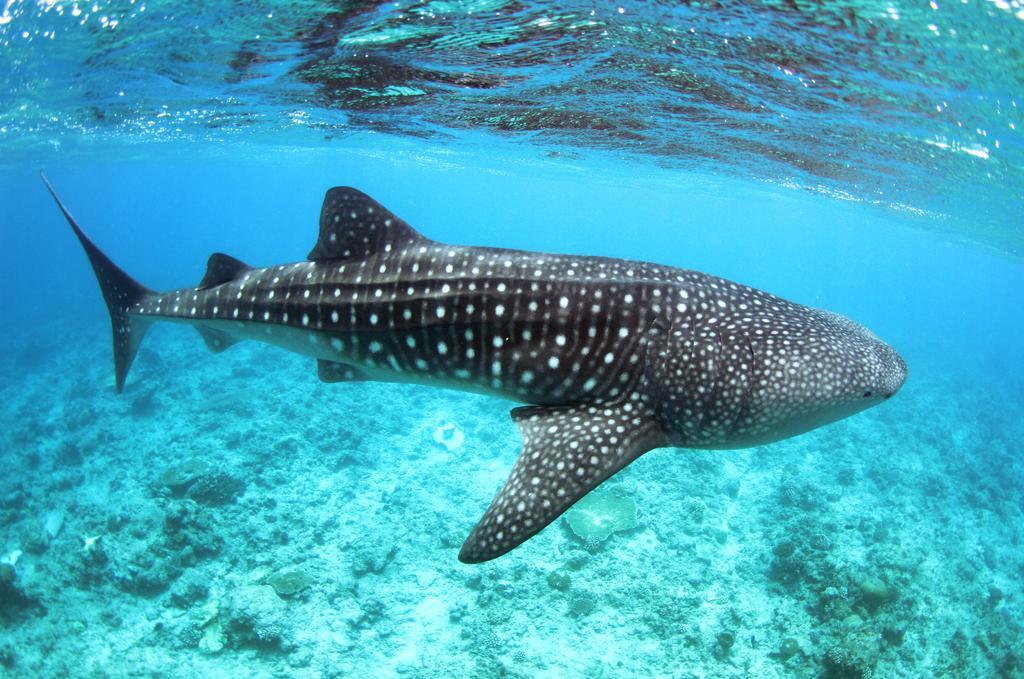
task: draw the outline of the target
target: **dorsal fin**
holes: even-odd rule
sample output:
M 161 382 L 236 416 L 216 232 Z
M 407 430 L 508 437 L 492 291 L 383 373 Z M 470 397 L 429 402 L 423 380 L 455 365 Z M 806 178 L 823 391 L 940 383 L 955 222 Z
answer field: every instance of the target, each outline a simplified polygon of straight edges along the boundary
M 221 253 L 212 253 L 209 258 L 206 272 L 197 289 L 203 290 L 234 280 L 242 273 L 251 269 L 249 265 L 231 256 Z
M 349 187 L 335 187 L 327 191 L 321 210 L 319 240 L 307 257 L 312 261 L 339 259 L 362 259 L 374 253 L 384 251 L 418 241 L 430 242 L 403 220 L 396 216 L 364 193 Z

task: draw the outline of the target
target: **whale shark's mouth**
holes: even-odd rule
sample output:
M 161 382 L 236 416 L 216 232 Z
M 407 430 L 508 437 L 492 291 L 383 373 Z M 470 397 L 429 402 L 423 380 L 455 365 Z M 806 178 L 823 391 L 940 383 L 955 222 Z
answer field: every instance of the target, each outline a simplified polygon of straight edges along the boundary
M 883 355 L 882 359 L 885 366 L 883 370 L 883 398 L 888 399 L 897 393 L 903 386 L 908 376 L 908 368 L 906 362 L 898 352 L 887 344 L 882 344 L 879 350 Z

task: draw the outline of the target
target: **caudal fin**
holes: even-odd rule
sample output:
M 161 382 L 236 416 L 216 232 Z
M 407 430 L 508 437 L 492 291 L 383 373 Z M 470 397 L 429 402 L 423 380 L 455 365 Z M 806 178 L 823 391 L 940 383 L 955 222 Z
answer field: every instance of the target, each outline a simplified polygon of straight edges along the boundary
M 121 392 L 131 365 L 143 337 L 150 323 L 142 318 L 128 314 L 130 309 L 153 291 L 141 285 L 110 260 L 85 234 L 60 199 L 45 175 L 41 171 L 40 176 L 84 249 L 95 273 L 110 314 L 112 326 L 116 385 L 117 392 Z

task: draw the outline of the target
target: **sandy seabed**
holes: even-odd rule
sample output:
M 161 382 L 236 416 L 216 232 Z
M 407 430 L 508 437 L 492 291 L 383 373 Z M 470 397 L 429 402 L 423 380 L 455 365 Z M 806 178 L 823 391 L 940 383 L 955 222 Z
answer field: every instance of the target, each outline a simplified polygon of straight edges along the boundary
M 637 505 L 636 525 L 602 540 L 579 537 L 561 518 L 515 552 L 474 567 L 457 561 L 458 548 L 503 481 L 520 447 L 507 402 L 426 387 L 370 383 L 320 384 L 312 361 L 249 342 L 213 356 L 187 328 L 159 328 L 148 337 L 122 396 L 113 393 L 108 328 L 55 326 L 5 338 L 0 357 L 0 527 L 0 676 L 65 677 L 829 677 L 1023 677 L 1024 577 L 1021 397 L 972 378 L 912 365 L 909 383 L 897 397 L 872 411 L 786 442 L 740 451 L 661 450 L 650 453 L 604 485 Z

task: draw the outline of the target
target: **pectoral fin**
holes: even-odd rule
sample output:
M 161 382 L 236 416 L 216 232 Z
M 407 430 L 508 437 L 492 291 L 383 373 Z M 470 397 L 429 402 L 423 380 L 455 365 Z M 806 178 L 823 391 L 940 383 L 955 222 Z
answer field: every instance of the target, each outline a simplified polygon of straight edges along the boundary
M 477 563 L 496 558 L 522 543 L 541 530 L 587 493 L 647 451 L 667 444 L 667 438 L 655 421 L 640 411 L 634 402 L 558 407 L 525 407 L 512 410 L 512 416 L 521 430 L 523 449 L 508 479 L 462 547 L 458 558 L 465 563 Z

